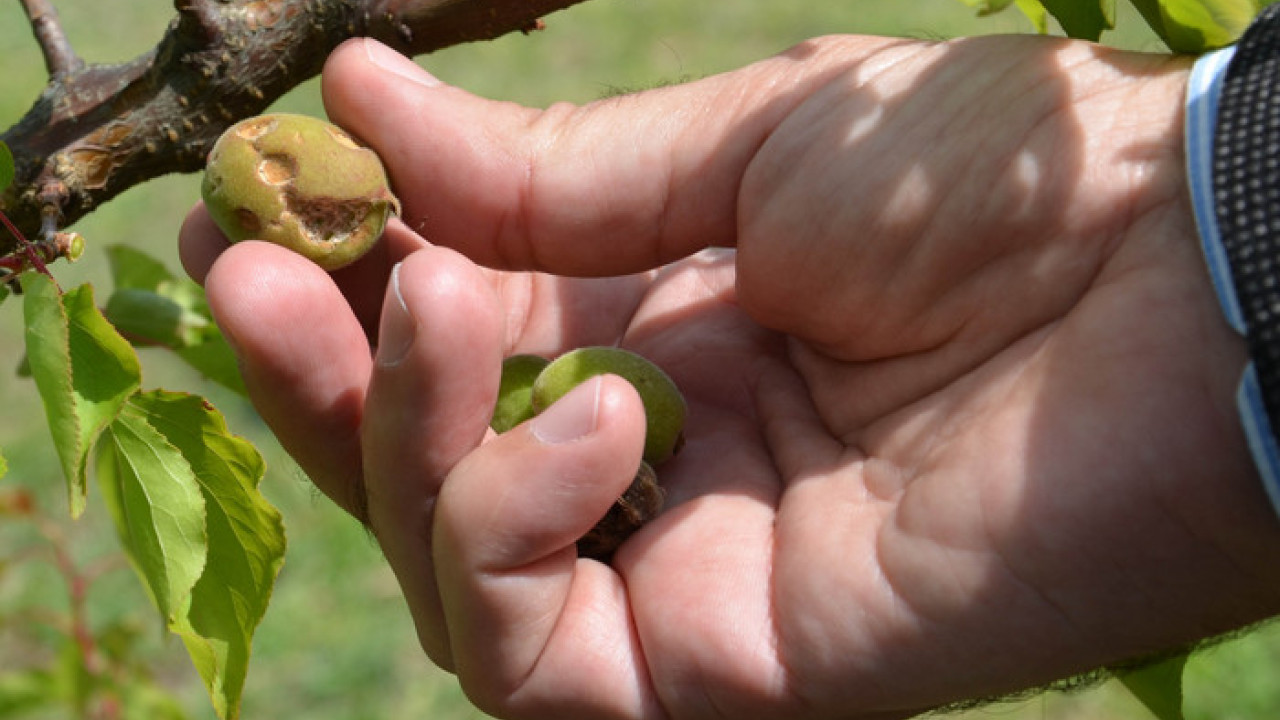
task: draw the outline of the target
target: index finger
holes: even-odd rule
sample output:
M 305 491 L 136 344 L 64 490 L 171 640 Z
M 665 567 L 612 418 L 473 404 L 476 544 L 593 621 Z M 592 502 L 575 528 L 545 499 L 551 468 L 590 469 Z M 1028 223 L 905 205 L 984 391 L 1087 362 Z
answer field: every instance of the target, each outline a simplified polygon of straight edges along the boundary
M 392 268 L 411 253 L 426 246 L 425 241 L 410 230 L 394 216 L 389 222 L 382 237 L 363 258 L 349 266 L 330 273 L 370 340 L 375 338 L 384 290 Z M 190 277 L 202 285 L 217 259 L 230 247 L 230 243 L 209 214 L 203 203 L 199 202 L 188 214 L 179 233 L 179 255 L 184 268 Z
M 736 207 L 740 181 L 755 153 L 771 131 L 802 98 L 846 61 L 816 45 L 732 72 L 687 84 L 603 100 L 580 107 L 558 104 L 543 111 L 486 100 L 441 83 L 411 61 L 372 40 L 352 40 L 338 48 L 325 66 L 323 88 L 327 110 L 334 120 L 374 148 L 387 163 L 408 224 L 431 242 L 456 248 L 479 263 L 503 269 L 534 269 L 564 275 L 595 276 L 625 274 L 659 266 L 710 246 L 732 246 L 736 239 Z

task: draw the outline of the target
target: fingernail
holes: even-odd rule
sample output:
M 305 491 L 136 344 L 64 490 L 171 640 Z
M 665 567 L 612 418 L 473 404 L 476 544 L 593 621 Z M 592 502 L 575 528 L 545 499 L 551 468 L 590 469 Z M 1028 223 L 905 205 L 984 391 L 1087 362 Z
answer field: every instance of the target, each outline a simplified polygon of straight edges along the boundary
M 410 59 L 382 43 L 366 38 L 362 43 L 369 61 L 380 68 L 427 88 L 439 86 L 441 82 Z
M 602 376 L 596 376 L 584 382 L 559 399 L 535 418 L 530 425 L 532 433 L 545 444 L 560 444 L 580 439 L 592 433 L 596 429 L 602 380 Z
M 401 264 L 397 263 L 391 273 L 388 296 L 385 302 L 380 323 L 376 364 L 385 367 L 393 367 L 401 363 L 407 355 L 416 335 L 416 322 L 405 303 L 400 285 Z

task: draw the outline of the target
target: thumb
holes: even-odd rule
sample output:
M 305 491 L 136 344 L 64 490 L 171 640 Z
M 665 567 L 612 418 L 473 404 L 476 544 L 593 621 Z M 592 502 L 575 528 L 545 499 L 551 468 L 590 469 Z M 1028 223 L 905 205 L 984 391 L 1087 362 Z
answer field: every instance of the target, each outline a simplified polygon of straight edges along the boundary
M 324 67 L 323 95 L 331 118 L 371 145 L 388 164 L 408 224 L 432 242 L 456 248 L 479 263 L 505 269 L 534 269 L 566 275 L 600 276 L 635 272 L 669 262 L 707 247 L 735 244 L 737 191 L 744 171 L 771 130 L 816 82 L 813 58 L 777 59 L 689 84 L 604 100 L 578 107 L 561 103 L 543 111 L 484 99 L 441 83 L 410 60 L 373 40 L 351 40 L 337 49 Z
M 654 706 L 622 576 L 599 562 L 577 559 L 574 544 L 623 492 L 640 462 L 644 432 L 644 413 L 640 398 L 627 381 L 614 376 L 598 376 L 573 389 L 543 413 L 477 449 L 452 468 L 441 489 L 431 538 L 442 611 L 435 621 L 446 627 L 453 669 L 467 694 L 481 708 L 500 717 L 639 717 Z

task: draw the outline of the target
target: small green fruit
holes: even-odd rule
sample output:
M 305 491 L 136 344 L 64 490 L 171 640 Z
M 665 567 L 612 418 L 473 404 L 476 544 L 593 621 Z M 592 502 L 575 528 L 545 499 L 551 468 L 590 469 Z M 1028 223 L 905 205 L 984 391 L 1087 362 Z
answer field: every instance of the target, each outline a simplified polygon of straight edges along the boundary
M 548 359 L 535 355 L 521 354 L 509 357 L 503 361 L 501 378 L 497 402 L 490 425 L 497 433 L 504 433 L 535 415 L 531 401 L 532 387 L 537 376 L 549 363 Z
M 670 458 L 682 443 L 686 406 L 683 396 L 671 378 L 656 365 L 638 354 L 615 347 L 596 346 L 579 348 L 557 357 L 538 376 L 532 388 L 532 406 L 535 413 L 540 412 L 582 382 L 597 375 L 615 374 L 629 381 L 638 391 L 646 412 L 646 433 L 643 460 L 655 466 Z
M 237 123 L 225 132 L 210 151 L 201 192 L 211 217 L 233 243 L 252 238 L 269 241 L 299 252 L 327 270 L 339 269 L 364 255 L 380 237 L 390 214 L 400 210 L 379 157 L 339 128 L 315 117 L 285 114 L 267 114 Z

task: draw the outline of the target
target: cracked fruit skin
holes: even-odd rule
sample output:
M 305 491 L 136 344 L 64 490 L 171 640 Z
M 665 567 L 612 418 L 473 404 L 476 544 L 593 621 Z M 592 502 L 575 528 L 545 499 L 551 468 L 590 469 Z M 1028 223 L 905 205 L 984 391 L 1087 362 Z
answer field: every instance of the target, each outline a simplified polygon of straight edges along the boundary
M 658 465 L 673 456 L 683 441 L 683 428 L 687 409 L 682 393 L 668 375 L 651 361 L 635 353 L 616 347 L 594 346 L 575 349 L 560 355 L 541 371 L 533 385 L 532 402 L 534 412 L 539 413 L 580 383 L 596 375 L 609 374 L 618 375 L 630 382 L 638 391 L 646 412 L 646 433 L 643 460 L 651 465 Z
M 250 239 L 270 241 L 300 253 L 326 270 L 336 270 L 362 257 L 379 240 L 390 214 L 399 212 L 399 203 L 391 192 L 385 170 L 378 156 L 335 125 L 313 117 L 288 114 L 268 114 L 245 120 L 227 129 L 210 152 L 202 185 L 202 195 L 211 217 L 232 243 Z

